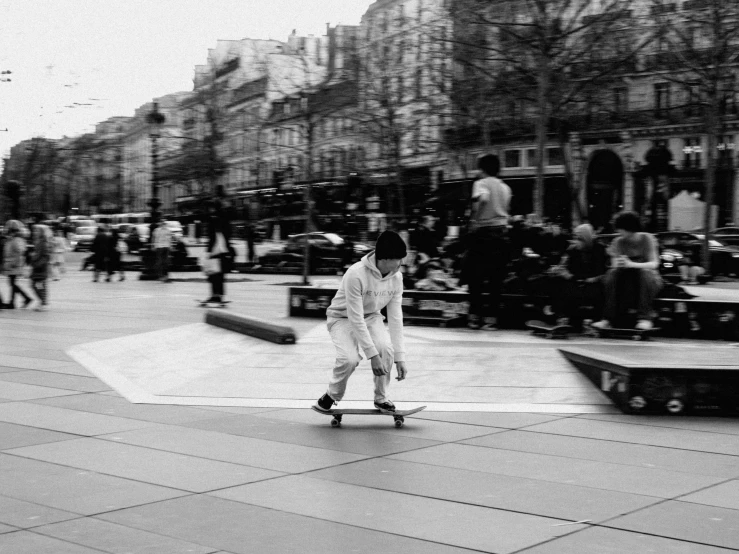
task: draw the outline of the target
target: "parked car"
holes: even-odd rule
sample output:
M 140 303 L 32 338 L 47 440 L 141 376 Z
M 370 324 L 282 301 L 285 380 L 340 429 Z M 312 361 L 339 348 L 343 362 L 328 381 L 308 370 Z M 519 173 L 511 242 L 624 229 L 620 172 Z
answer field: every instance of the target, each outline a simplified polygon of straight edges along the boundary
M 679 231 L 668 231 L 655 234 L 660 246 L 660 269 L 662 273 L 677 273 L 679 265 L 687 253 L 693 252 L 700 253 L 704 237 L 698 234 Z M 711 274 L 716 275 L 722 275 L 733 276 L 739 274 L 739 247 L 725 244 L 718 240 L 712 238 L 709 242 L 709 250 L 711 258 Z
M 711 236 L 714 239 L 726 245 L 739 246 L 739 227 L 735 226 L 728 226 L 726 227 L 718 228 L 712 231 Z
M 93 241 L 97 233 L 98 227 L 96 226 L 85 226 L 81 227 L 77 227 L 69 240 L 74 251 L 90 250 Z
M 260 265 L 289 265 L 302 266 L 305 246 L 305 241 L 309 240 L 310 248 L 311 269 L 330 268 L 341 269 L 346 265 L 356 262 L 373 249 L 368 245 L 354 242 L 350 245 L 341 237 L 334 233 L 316 232 L 305 234 L 299 234 L 290 236 L 282 248 L 270 250 L 260 255 L 259 261 Z

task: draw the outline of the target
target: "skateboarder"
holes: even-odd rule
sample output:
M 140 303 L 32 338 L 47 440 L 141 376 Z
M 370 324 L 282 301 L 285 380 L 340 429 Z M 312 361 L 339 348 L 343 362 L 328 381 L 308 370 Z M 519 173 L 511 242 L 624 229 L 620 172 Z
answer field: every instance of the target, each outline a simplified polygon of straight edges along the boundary
M 403 282 L 399 271 L 401 263 L 407 252 L 403 239 L 394 231 L 385 231 L 378 237 L 375 250 L 350 267 L 343 277 L 336 294 L 327 311 L 327 326 L 336 350 L 336 359 L 328 390 L 317 402 L 315 406 L 318 410 L 327 411 L 344 396 L 348 380 L 361 360 L 360 349 L 370 361 L 374 377 L 374 404 L 378 409 L 391 412 L 395 411 L 395 406 L 387 397 L 391 366 L 395 361 L 398 380 L 403 380 L 407 374 L 404 357 L 402 302 Z M 380 310 L 387 307 L 388 325 L 386 329 Z

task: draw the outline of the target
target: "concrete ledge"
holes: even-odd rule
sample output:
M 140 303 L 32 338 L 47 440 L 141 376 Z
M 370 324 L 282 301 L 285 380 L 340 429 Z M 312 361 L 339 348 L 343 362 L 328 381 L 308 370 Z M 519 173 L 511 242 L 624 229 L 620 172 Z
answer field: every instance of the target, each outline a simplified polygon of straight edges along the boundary
M 262 319 L 229 313 L 219 310 L 207 310 L 205 317 L 205 323 L 246 335 L 262 339 L 278 344 L 295 344 L 297 338 L 295 332 L 291 327 L 275 324 Z

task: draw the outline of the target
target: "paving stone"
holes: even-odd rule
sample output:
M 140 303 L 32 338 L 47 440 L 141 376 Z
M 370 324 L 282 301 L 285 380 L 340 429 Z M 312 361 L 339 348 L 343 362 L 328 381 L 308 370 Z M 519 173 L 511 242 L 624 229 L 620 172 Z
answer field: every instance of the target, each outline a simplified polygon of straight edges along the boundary
M 718 417 L 709 417 L 703 416 L 699 417 L 683 416 L 679 417 L 669 416 L 651 415 L 645 418 L 636 417 L 632 415 L 622 414 L 583 414 L 575 417 L 587 419 L 643 425 L 650 427 L 660 427 L 717 433 L 739 435 L 739 422 L 736 418 Z
M 18 528 L 7 525 L 0 523 L 0 535 L 4 534 L 18 531 Z M 2 540 L 0 537 L 0 552 L 2 552 Z
M 6 450 L 14 448 L 77 438 L 77 435 L 52 431 L 31 427 L 0 422 L 0 450 Z
M 6 451 L 11 454 L 153 484 L 194 492 L 201 492 L 275 477 L 283 474 L 267 470 L 206 459 L 202 458 L 90 438 L 82 438 L 63 442 L 27 447 Z
M 718 483 L 721 478 L 622 465 L 618 464 L 545 455 L 456 444 L 447 444 L 391 456 L 395 459 L 500 474 L 561 483 L 573 484 L 600 489 L 668 498 L 694 491 Z
M 609 527 L 639 532 L 719 547 L 735 549 L 739 546 L 739 511 L 677 501 L 668 501 L 616 519 L 608 523 Z
M 78 393 L 73 390 L 64 390 L 59 388 L 55 388 L 30 384 L 18 383 L 0 379 L 0 398 L 13 401 L 22 401 L 53 397 L 73 395 Z M 11 374 L 5 373 L 0 375 L 4 377 Z
M 11 525 L 17 528 L 31 528 L 67 520 L 79 518 L 78 514 L 55 509 L 40 505 L 0 495 L 0 522 Z
M 198 544 L 209 545 L 233 554 L 283 554 L 287 553 L 314 554 L 376 554 L 380 552 L 411 554 L 469 554 L 470 551 L 406 537 L 402 533 L 397 535 L 378 532 L 360 527 L 344 525 L 324 520 L 213 497 L 209 495 L 198 495 L 171 501 L 162 502 L 101 515 L 100 519 Z M 347 506 L 344 502 L 338 501 L 338 505 Z
M 98 379 L 91 376 L 87 377 L 75 375 L 70 375 L 52 372 L 42 371 L 22 371 L 0 375 L 2 381 L 21 383 L 82 392 L 100 392 L 106 390 L 110 390 L 110 387 Z
M 601 439 L 629 443 L 643 444 L 688 450 L 719 453 L 739 456 L 739 442 L 734 435 L 720 433 L 675 429 L 617 422 L 589 420 L 578 418 L 569 418 L 532 426 L 529 430 L 543 433 Z
M 525 550 L 525 554 L 623 554 L 628 553 L 651 554 L 728 554 L 736 551 L 645 534 L 598 527 L 591 527 L 580 532 L 565 536 L 532 548 Z
M 512 413 L 490 412 L 432 412 L 426 411 L 416 416 L 421 419 L 428 419 L 466 424 L 481 425 L 492 427 L 508 429 L 516 429 L 554 420 L 560 419 L 562 415 L 552 415 L 533 413 Z
M 560 520 L 408 495 L 299 476 L 292 476 L 261 484 L 257 483 L 210 493 L 214 496 L 362 528 L 406 536 L 437 543 L 487 552 L 506 553 L 515 551 L 569 532 L 577 531 L 582 525 L 556 527 Z
M 715 486 L 684 496 L 679 499 L 681 501 L 739 510 L 739 480 L 733 480 L 728 482 L 719 484 Z
M 94 514 L 181 496 L 186 493 L 172 489 L 58 465 L 19 457 L 0 454 L 0 491 L 8 497 L 82 515 Z
M 229 434 L 326 449 L 364 455 L 379 456 L 439 444 L 438 441 L 413 438 L 374 429 L 354 428 L 351 433 L 344 433 L 337 429 L 332 428 L 325 422 L 326 416 L 315 414 L 318 420 L 312 425 L 289 423 L 252 415 L 243 415 L 186 423 L 183 426 Z M 394 431 L 391 418 L 386 418 L 389 431 Z
M 385 459 L 372 459 L 366 461 L 344 465 L 310 473 L 311 477 L 415 495 L 573 521 L 588 520 L 598 522 L 659 502 L 659 498 L 603 490 L 568 484 L 545 482 L 537 480 L 443 467 Z
M 182 454 L 289 473 L 300 473 L 364 459 L 364 456 L 336 451 L 220 433 L 196 429 L 176 428 L 162 426 L 141 430 L 98 437 L 118 442 L 174 452 Z
M 117 395 L 101 394 L 80 394 L 56 399 L 46 399 L 33 402 L 33 403 L 73 410 L 146 421 L 154 423 L 174 424 L 218 417 L 222 417 L 219 413 L 194 407 L 184 406 L 133 404 Z
M 143 421 L 77 411 L 23 402 L 0 404 L 0 421 L 83 435 L 98 435 L 146 427 L 151 424 Z
M 92 518 L 87 518 L 48 525 L 33 530 L 38 533 L 112 554 L 184 554 L 209 554 L 213 552 L 213 548 L 160 535 Z
M 0 536 L 0 553 L 6 554 L 100 554 L 100 551 L 67 542 L 53 538 L 26 531 L 21 531 L 14 533 L 10 533 Z
M 610 462 L 647 468 L 660 469 L 721 477 L 733 477 L 739 475 L 736 457 L 727 455 L 690 451 L 596 439 L 547 434 L 525 431 L 511 431 L 462 441 L 463 443 L 494 448 L 605 462 Z

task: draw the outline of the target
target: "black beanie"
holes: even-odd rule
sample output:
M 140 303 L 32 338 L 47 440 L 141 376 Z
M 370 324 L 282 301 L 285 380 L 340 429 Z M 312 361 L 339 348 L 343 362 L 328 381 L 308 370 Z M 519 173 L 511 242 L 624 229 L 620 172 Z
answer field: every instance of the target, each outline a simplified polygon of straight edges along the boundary
M 375 257 L 377 260 L 382 259 L 403 259 L 407 254 L 406 244 L 400 236 L 400 235 L 393 231 L 384 231 L 377 239 L 375 247 Z

